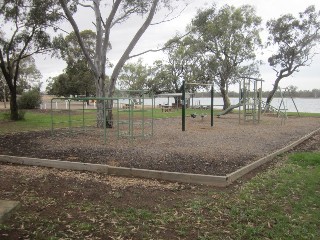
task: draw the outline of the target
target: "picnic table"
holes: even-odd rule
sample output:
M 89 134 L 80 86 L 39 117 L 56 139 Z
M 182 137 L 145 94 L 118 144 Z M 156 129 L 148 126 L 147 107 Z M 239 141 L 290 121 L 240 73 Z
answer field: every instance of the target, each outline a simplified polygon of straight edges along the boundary
M 172 111 L 172 107 L 169 105 L 162 105 L 161 108 L 162 108 L 162 112 L 171 112 Z

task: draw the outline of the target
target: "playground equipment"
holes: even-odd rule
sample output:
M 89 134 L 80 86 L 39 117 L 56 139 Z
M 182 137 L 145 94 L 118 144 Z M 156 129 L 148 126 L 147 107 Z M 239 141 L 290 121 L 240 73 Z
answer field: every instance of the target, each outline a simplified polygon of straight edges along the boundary
M 247 77 L 242 77 L 242 79 L 239 83 L 239 90 L 240 94 L 239 99 L 239 103 L 243 103 L 239 107 L 239 123 L 244 122 L 251 121 L 254 123 L 258 123 L 260 122 L 261 114 L 261 106 L 262 88 L 262 84 L 263 80 L 255 78 Z M 243 111 L 241 115 L 241 106 Z
M 214 85 L 212 84 L 193 83 L 187 83 L 184 81 L 183 80 L 182 89 L 182 131 L 185 131 L 186 127 L 185 121 L 186 113 L 186 85 L 196 85 L 207 86 L 211 87 L 210 94 L 211 92 L 211 103 L 210 107 L 211 111 L 211 126 L 212 128 L 214 123 L 213 118 L 213 105 L 214 89 Z M 203 120 L 206 115 L 202 113 L 200 115 L 202 119 Z M 197 115 L 198 114 L 194 114 L 190 116 L 194 119 Z
M 126 104 L 119 109 L 118 110 L 119 113 L 123 113 L 128 116 L 124 119 L 118 119 L 117 125 L 118 127 L 118 137 L 131 137 L 129 138 L 140 137 L 153 136 L 153 123 L 154 125 L 153 119 L 155 104 L 155 100 L 153 95 L 149 96 L 146 95 L 147 91 L 143 90 L 122 90 L 121 92 L 127 93 L 128 104 Z M 145 102 L 148 99 L 151 103 L 151 108 L 147 109 Z M 147 111 L 151 111 L 151 116 L 147 117 L 146 115 Z
M 287 118 L 287 109 L 288 111 L 287 104 L 287 98 L 290 97 L 298 115 L 300 118 L 300 114 L 297 107 L 292 95 L 292 94 L 289 88 L 283 88 L 279 87 L 278 90 L 280 94 L 280 102 L 278 107 L 275 107 L 269 104 L 268 108 L 266 103 L 262 101 L 262 106 L 265 110 L 264 109 L 263 114 L 269 113 L 276 114 L 278 118 L 281 118 L 281 124 L 284 124 Z
M 241 77 L 241 79 L 239 82 L 239 103 L 231 106 L 226 109 L 218 114 L 216 115 L 219 117 L 226 114 L 230 112 L 235 108 L 239 108 L 239 124 L 251 121 L 254 123 L 259 123 L 261 115 L 261 104 L 262 88 L 262 84 L 263 80 L 255 78 L 247 77 Z
M 51 133 L 54 134 L 54 128 L 67 128 L 69 133 L 81 130 L 82 132 L 98 130 L 95 126 L 97 121 L 96 116 L 97 112 L 95 106 L 88 108 L 87 102 L 94 102 L 101 101 L 103 108 L 103 128 L 100 129 L 103 133 L 104 143 L 112 134 L 119 138 L 123 137 L 126 138 L 132 138 L 153 136 L 153 119 L 155 102 L 153 96 L 149 97 L 151 104 L 147 107 L 145 104 L 146 97 L 143 90 L 138 91 L 139 101 L 138 105 L 134 96 L 117 98 L 99 98 L 95 97 L 83 98 L 51 98 Z M 53 105 L 55 101 L 65 102 L 67 108 L 68 118 L 61 118 L 61 111 L 56 111 Z M 109 111 L 113 111 L 112 129 L 107 127 L 106 120 L 106 116 Z M 81 111 L 82 118 L 79 121 L 79 114 L 75 114 L 71 113 L 71 109 L 78 112 Z M 77 119 L 72 115 L 78 115 Z M 72 109 L 75 105 L 77 109 Z

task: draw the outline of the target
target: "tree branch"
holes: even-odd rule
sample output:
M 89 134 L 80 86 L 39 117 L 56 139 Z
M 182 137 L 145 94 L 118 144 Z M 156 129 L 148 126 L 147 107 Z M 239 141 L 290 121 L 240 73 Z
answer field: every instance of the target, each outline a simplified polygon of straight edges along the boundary
M 128 16 L 136 11 L 137 7 L 135 8 L 130 9 L 127 11 L 121 16 L 112 22 L 111 28 L 112 27 L 117 24 L 120 23 L 128 17 Z
M 173 13 L 174 10 L 173 10 L 168 14 L 167 14 L 163 20 L 159 22 L 149 24 L 151 25 L 149 26 L 157 25 L 162 23 L 169 22 L 179 17 L 180 15 L 181 17 L 182 12 L 186 9 L 189 4 L 187 4 L 179 13 L 179 14 L 175 16 L 170 19 L 165 19 L 172 13 Z
M 97 69 L 88 52 L 84 45 L 83 39 L 81 38 L 79 29 L 73 17 L 66 4 L 65 0 L 59 0 L 60 5 L 62 6 L 63 10 L 66 15 L 67 18 L 71 24 L 74 30 L 75 34 L 77 38 L 81 48 L 89 64 L 95 75 L 98 75 L 98 69 Z
M 93 7 L 92 6 L 87 4 L 83 4 L 79 2 L 78 3 L 79 5 L 86 8 L 91 8 L 93 11 Z
M 105 66 L 107 60 L 106 55 L 106 54 L 110 40 L 110 31 L 112 23 L 112 19 L 113 20 L 121 2 L 121 0 L 116 0 L 113 5 L 112 8 L 112 9 L 107 19 L 106 19 L 104 35 L 104 39 L 103 43 L 102 48 L 103 55 L 102 66 Z
M 167 45 L 166 45 L 163 47 L 159 49 L 150 49 L 137 54 L 132 55 L 127 58 L 129 59 L 134 58 L 150 52 L 157 52 L 162 51 L 168 48 L 173 44 L 177 42 L 191 33 L 191 31 L 190 31 L 185 34 L 181 36 L 175 40 L 171 42 Z
M 128 59 L 129 55 L 147 28 L 150 24 L 154 16 L 156 9 L 157 6 L 160 0 L 153 0 L 153 1 L 149 14 L 147 18 L 143 24 L 137 32 L 129 44 L 125 51 L 116 65 L 111 76 L 111 82 L 109 87 L 108 96 L 112 96 L 115 86 L 116 81 L 120 71 L 127 59 Z

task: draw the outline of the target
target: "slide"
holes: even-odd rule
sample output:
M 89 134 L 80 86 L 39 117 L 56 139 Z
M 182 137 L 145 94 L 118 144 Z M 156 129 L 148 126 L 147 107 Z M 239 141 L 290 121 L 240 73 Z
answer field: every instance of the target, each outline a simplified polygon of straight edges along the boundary
M 237 108 L 243 104 L 242 100 L 241 102 L 237 103 L 239 104 L 232 105 L 223 111 L 217 114 L 218 118 L 219 117 L 222 115 L 224 115 L 228 113 L 234 109 Z

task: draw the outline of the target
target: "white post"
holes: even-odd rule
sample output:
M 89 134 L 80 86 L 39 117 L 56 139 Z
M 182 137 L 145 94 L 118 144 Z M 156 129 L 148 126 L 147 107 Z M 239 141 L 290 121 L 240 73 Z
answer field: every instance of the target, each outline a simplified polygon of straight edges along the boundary
M 46 102 L 44 105 L 44 109 L 46 109 Z
M 65 101 L 66 105 L 65 107 L 67 111 L 68 108 L 68 101 Z
M 87 110 L 88 107 L 87 102 L 85 102 L 85 107 Z
M 56 109 L 58 109 L 58 104 L 56 100 L 55 105 L 56 103 Z

